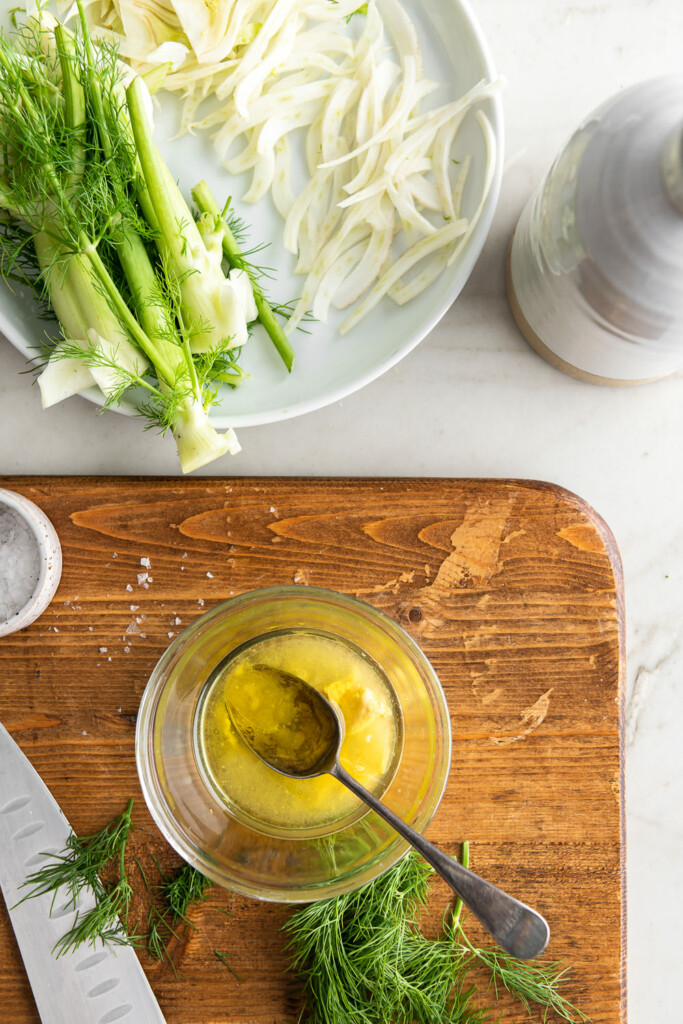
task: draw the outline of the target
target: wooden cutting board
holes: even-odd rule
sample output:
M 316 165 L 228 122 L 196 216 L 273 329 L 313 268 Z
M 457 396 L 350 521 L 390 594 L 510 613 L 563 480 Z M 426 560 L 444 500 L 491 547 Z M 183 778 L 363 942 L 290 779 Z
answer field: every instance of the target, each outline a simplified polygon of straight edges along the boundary
M 170 640 L 205 609 L 241 591 L 276 584 L 318 585 L 357 595 L 395 618 L 421 645 L 441 678 L 451 710 L 454 752 L 447 794 L 427 834 L 453 854 L 469 838 L 474 868 L 546 914 L 552 931 L 550 954 L 572 966 L 563 992 L 596 1022 L 625 1023 L 623 792 L 623 608 L 621 566 L 613 536 L 598 515 L 577 496 L 547 484 L 519 481 L 463 480 L 19 478 L 0 479 L 0 484 L 33 499 L 53 521 L 63 545 L 64 567 L 59 591 L 47 612 L 25 631 L 0 640 L 0 717 L 44 779 L 79 835 L 97 831 L 135 795 L 133 852 L 147 860 L 155 852 L 166 866 L 180 862 L 162 840 L 143 803 L 135 771 L 134 736 L 137 707 L 151 670 Z M 289 915 L 287 908 L 238 898 L 215 888 L 206 903 L 191 912 L 196 927 L 175 950 L 178 978 L 169 967 L 140 956 L 169 1024 L 295 1024 L 301 996 L 287 965 L 279 928 Z M 19 1024 L 39 1021 L 4 907 L 0 901 L 0 1003 L 4 1019 Z M 501 1001 L 505 1022 L 542 1021 L 542 1017 Z M 216 947 L 229 955 L 241 983 L 212 954 Z M 436 886 L 433 904 L 439 916 L 446 905 L 447 891 Z M 149 586 L 137 584 L 146 557 L 151 561 Z

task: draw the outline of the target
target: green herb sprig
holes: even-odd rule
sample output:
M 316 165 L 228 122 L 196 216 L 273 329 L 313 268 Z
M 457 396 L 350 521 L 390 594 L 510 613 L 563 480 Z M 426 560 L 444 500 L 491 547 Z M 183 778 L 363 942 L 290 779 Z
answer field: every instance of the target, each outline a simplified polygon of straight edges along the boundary
M 86 837 L 69 836 L 66 849 L 63 854 L 49 854 L 50 861 L 28 876 L 22 887 L 29 888 L 22 901 L 51 892 L 53 905 L 58 895 L 66 895 L 65 908 L 76 906 L 80 893 L 88 886 L 94 894 L 96 905 L 84 913 L 78 911 L 73 925 L 56 943 L 53 952 L 58 956 L 76 949 L 85 944 L 93 946 L 98 942 L 117 944 L 137 944 L 137 938 L 126 930 L 132 895 L 125 864 L 125 851 L 132 824 L 132 798 L 124 811 L 100 832 Z M 113 860 L 118 863 L 118 878 L 112 882 L 102 881 L 101 876 Z
M 65 899 L 63 906 L 76 908 L 80 894 L 87 888 L 94 894 L 96 904 L 91 910 L 77 913 L 73 925 L 55 944 L 54 951 L 57 956 L 74 951 L 84 945 L 106 944 L 129 945 L 146 949 L 153 960 L 167 960 L 175 971 L 170 945 L 173 938 L 180 941 L 189 928 L 196 930 L 188 915 L 191 906 L 206 899 L 207 890 L 213 885 L 212 881 L 188 864 L 171 873 L 164 873 L 154 857 L 162 882 L 151 886 L 139 860 L 135 860 L 151 901 L 147 919 L 148 931 L 144 934 L 137 933 L 137 926 L 129 928 L 130 909 L 134 894 L 126 864 L 126 847 L 132 828 L 132 798 L 122 813 L 99 832 L 85 837 L 69 836 L 63 853 L 49 855 L 49 859 L 41 868 L 29 875 L 22 886 L 28 890 L 21 901 L 47 894 L 52 894 L 52 907 L 57 899 Z M 105 882 L 102 877 L 111 871 L 111 865 L 116 865 L 117 878 Z M 227 958 L 223 953 L 219 958 L 228 967 Z
M 479 949 L 465 936 L 461 902 L 456 903 L 453 914 L 445 919 L 441 936 L 429 940 L 418 929 L 420 915 L 428 900 L 432 870 L 418 855 L 410 853 L 395 867 L 375 881 L 350 894 L 309 905 L 297 911 L 285 926 L 294 967 L 304 981 L 306 1004 L 301 1020 L 309 1024 L 483 1024 L 491 1019 L 488 1011 L 479 1007 L 478 992 L 470 977 L 473 968 L 484 967 L 496 997 L 501 987 L 519 999 L 528 1011 L 535 1004 L 542 1010 L 544 1022 L 552 1011 L 555 1019 L 569 1022 L 588 1021 L 587 1017 L 567 1001 L 558 989 L 566 970 L 559 964 L 546 961 L 523 962 L 497 948 Z M 469 860 L 469 847 L 464 843 L 463 863 Z
M 241 982 L 242 978 L 235 970 L 232 966 L 227 955 L 216 949 L 213 952 L 215 956 L 236 979 L 237 981 Z
M 145 885 L 152 899 L 148 916 L 148 930 L 145 940 L 146 950 L 152 958 L 160 962 L 166 960 L 175 971 L 175 966 L 171 952 L 170 944 L 173 938 L 180 942 L 189 929 L 196 930 L 195 926 L 188 917 L 188 911 L 191 905 L 205 901 L 207 891 L 214 883 L 190 865 L 184 865 L 172 874 L 165 874 L 156 861 L 162 882 L 156 886 L 150 886 L 142 866 L 137 862 Z

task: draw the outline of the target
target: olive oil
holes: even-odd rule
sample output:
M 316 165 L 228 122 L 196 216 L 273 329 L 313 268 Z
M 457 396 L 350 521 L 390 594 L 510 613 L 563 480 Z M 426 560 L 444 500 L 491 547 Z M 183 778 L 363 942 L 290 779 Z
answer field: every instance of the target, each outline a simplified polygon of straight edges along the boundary
M 400 753 L 402 736 L 400 708 L 392 687 L 378 665 L 356 647 L 322 632 L 303 630 L 279 631 L 257 639 L 230 654 L 213 672 L 200 699 L 196 717 L 195 737 L 200 765 L 206 782 L 232 811 L 259 828 L 291 831 L 316 829 L 329 824 L 331 832 L 352 815 L 366 812 L 363 804 L 331 776 L 300 780 L 283 777 L 258 759 L 240 737 L 230 718 L 226 702 L 228 692 L 246 694 L 262 728 L 275 736 L 286 720 L 286 713 L 263 684 L 263 675 L 255 667 L 263 664 L 298 676 L 338 704 L 344 718 L 345 734 L 340 757 L 345 768 L 368 788 L 380 794 L 390 782 Z

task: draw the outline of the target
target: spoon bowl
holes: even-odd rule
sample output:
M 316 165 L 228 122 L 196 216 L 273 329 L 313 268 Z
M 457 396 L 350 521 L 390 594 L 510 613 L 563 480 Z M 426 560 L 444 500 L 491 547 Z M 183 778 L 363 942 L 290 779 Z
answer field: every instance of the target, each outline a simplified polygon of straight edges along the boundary
M 265 698 L 278 696 L 285 727 L 278 730 L 277 735 L 259 728 L 258 715 L 235 691 L 226 697 L 226 707 L 234 726 L 246 744 L 260 759 L 279 774 L 296 779 L 308 779 L 329 773 L 338 759 L 344 736 L 344 724 L 340 709 L 316 689 L 289 672 L 262 664 L 254 664 L 252 670 L 258 673 L 261 690 Z
M 245 743 L 258 758 L 278 773 L 296 779 L 306 779 L 328 773 L 348 788 L 376 812 L 416 849 L 444 879 L 506 952 L 521 959 L 531 959 L 544 951 L 549 939 L 549 927 L 540 914 L 462 866 L 411 828 L 344 769 L 339 760 L 344 734 L 344 721 L 339 708 L 316 689 L 294 674 L 262 664 L 252 666 L 258 672 L 262 698 L 276 708 L 276 726 L 265 730 L 259 726 L 258 711 L 236 693 L 226 695 L 226 708 L 235 728 Z

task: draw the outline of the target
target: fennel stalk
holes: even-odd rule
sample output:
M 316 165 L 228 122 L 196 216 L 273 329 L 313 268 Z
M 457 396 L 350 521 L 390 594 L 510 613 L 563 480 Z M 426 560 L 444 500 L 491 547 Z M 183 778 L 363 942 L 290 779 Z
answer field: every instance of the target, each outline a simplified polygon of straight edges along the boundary
M 61 325 L 62 337 L 46 351 L 48 362 L 39 380 L 44 407 L 95 384 L 103 391 L 105 408 L 120 402 L 133 388 L 147 396 L 140 408 L 143 416 L 174 435 L 183 472 L 191 471 L 226 453 L 240 450 L 233 430 L 218 434 L 207 415 L 224 382 L 236 387 L 244 376 L 238 365 L 239 349 L 247 339 L 247 321 L 257 316 L 250 289 L 245 292 L 245 280 L 223 272 L 220 245 L 203 237 L 152 140 L 145 84 L 137 76 L 124 91 L 115 48 L 91 41 L 80 1 L 79 21 L 73 33 L 40 10 L 12 35 L 0 34 L 0 128 L 4 143 L 0 151 L 0 203 L 3 225 L 2 272 L 8 278 L 31 252 L 35 261 L 35 280 L 48 296 Z

